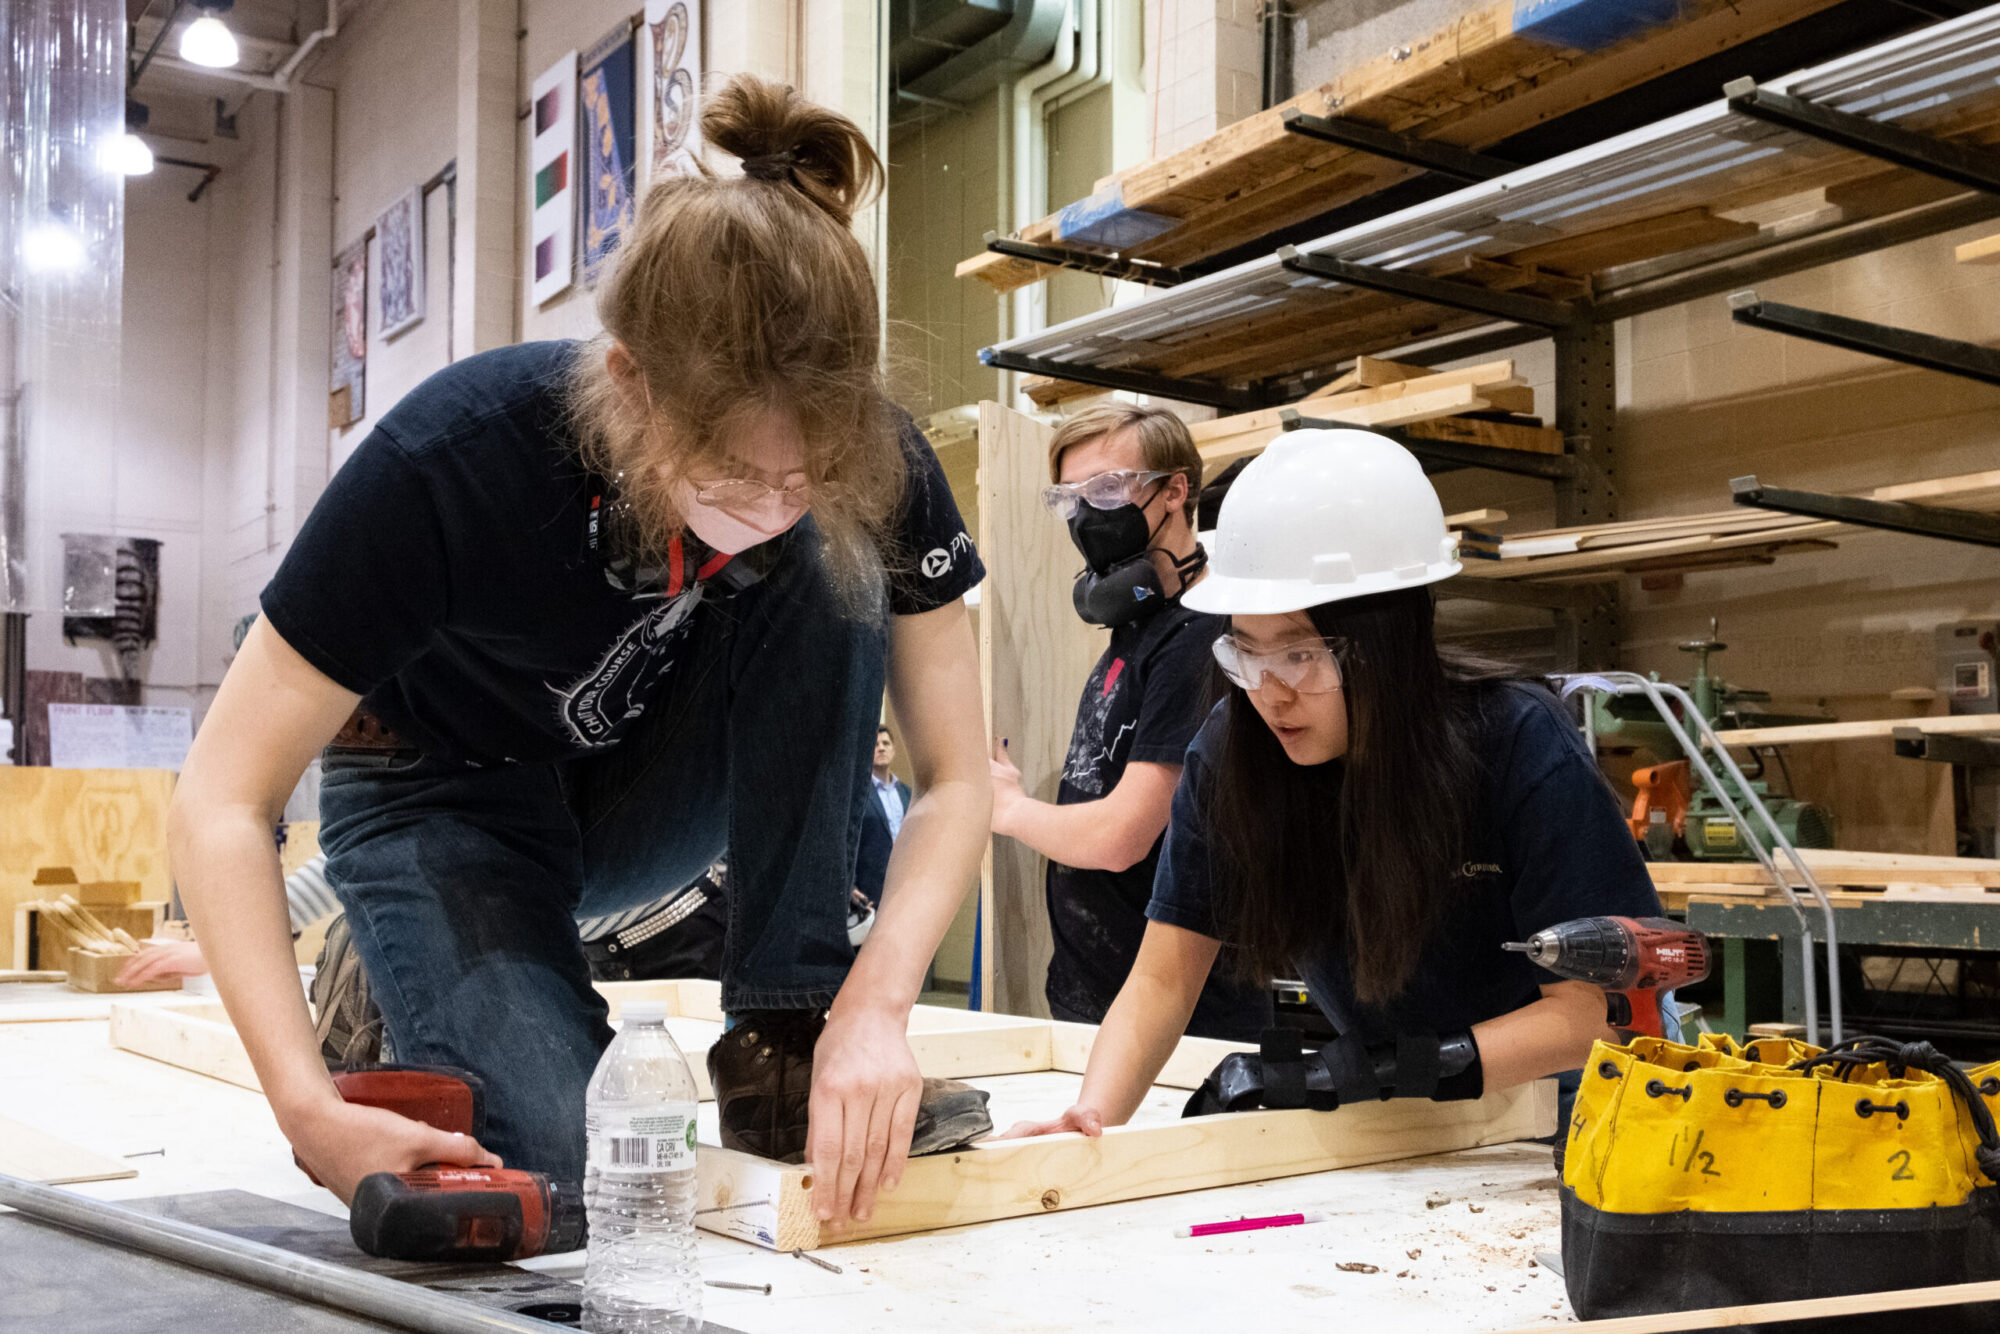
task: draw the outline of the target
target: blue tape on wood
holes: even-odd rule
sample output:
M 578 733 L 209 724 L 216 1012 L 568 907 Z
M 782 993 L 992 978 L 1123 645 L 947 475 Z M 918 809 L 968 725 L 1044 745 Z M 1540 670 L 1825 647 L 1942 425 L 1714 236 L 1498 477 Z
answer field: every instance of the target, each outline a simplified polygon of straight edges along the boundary
M 1123 250 L 1150 240 L 1178 225 L 1178 220 L 1136 209 L 1126 209 L 1122 199 L 1122 186 L 1115 181 L 1107 188 L 1063 208 L 1056 214 L 1056 235 L 1058 240 L 1068 244 L 1097 246 L 1112 250 Z
M 1584 51 L 1594 51 L 1608 47 L 1636 34 L 1672 21 L 1680 10 L 1679 0 L 1514 0 L 1513 32 L 1555 46 Z

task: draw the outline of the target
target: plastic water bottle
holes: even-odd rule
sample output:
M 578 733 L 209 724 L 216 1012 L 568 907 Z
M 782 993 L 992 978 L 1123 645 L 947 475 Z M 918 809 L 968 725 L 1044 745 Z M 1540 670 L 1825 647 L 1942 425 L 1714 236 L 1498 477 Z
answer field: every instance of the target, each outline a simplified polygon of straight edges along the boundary
M 668 1006 L 662 1003 L 630 1002 L 623 1007 L 623 1029 L 605 1051 L 588 1085 L 586 1111 L 588 1151 L 584 1191 L 589 1228 L 588 1254 L 584 1285 L 583 1328 L 596 1334 L 696 1334 L 702 1327 L 702 1290 L 694 1230 L 697 1189 L 695 1163 L 697 1088 L 685 1057 L 664 1025 Z

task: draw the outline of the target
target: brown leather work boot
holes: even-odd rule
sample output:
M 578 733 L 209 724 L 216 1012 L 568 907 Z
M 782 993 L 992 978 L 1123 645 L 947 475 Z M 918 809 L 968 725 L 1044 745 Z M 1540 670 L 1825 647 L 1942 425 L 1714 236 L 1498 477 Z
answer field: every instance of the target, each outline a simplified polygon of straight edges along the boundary
M 793 1164 L 804 1162 L 807 1143 L 807 1113 L 811 1086 L 813 1049 L 826 1021 L 823 1011 L 778 1010 L 747 1012 L 708 1049 L 707 1064 L 718 1111 L 722 1147 Z
M 824 1013 L 809 1011 L 761 1011 L 746 1014 L 708 1050 L 708 1067 L 718 1109 L 722 1147 L 794 1164 L 805 1161 L 813 1048 L 825 1023 Z M 988 1093 L 956 1081 L 925 1078 L 910 1153 L 914 1157 L 967 1145 L 994 1130 L 987 1108 Z

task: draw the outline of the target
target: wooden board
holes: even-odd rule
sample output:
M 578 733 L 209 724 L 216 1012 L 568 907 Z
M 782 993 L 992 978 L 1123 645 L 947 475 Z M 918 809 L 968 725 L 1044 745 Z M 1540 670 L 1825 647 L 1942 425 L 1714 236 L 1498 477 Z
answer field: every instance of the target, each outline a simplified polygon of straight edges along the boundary
M 1600 1334 L 1677 1334 L 1684 1331 L 1777 1325 L 1903 1310 L 1913 1311 L 2000 1301 L 2000 1281 L 1956 1285 L 1759 1304 L 1577 1322 L 1571 1327 Z M 1550 1327 L 1544 1323 L 1510 1329 L 1500 1334 L 1539 1334 Z M 1799 1334 L 1803 1334 L 1819 1325 L 1798 1325 Z
M 56 915 L 24 906 L 17 906 L 12 915 L 13 965 L 20 969 L 38 969 L 58 965 L 67 966 L 67 952 L 78 942 L 76 934 Z M 128 906 L 84 905 L 103 927 L 125 931 L 138 941 L 156 934 L 167 905 L 159 902 L 137 902 Z M 44 885 L 44 893 L 56 892 Z
M 0 1173 L 50 1185 L 110 1180 L 134 1177 L 139 1173 L 128 1162 L 109 1157 L 6 1117 L 0 1117 Z
M 135 986 L 119 985 L 115 978 L 133 958 L 132 954 L 93 954 L 75 948 L 66 951 L 66 970 L 69 986 L 77 990 L 92 993 L 123 994 L 182 989 L 182 978 L 177 976 L 155 978 Z
M 2000 735 L 2000 715 L 1958 715 L 1954 716 L 1864 720 L 1778 727 L 1723 730 L 1716 734 L 1725 745 L 1736 746 L 1803 744 L 1891 738 L 1896 731 L 1912 729 L 1928 734 L 1949 735 Z
M 697 1154 L 698 1194 L 702 1227 L 776 1250 L 803 1249 L 1357 1166 L 1535 1138 L 1555 1128 L 1554 1082 L 1544 1080 L 1488 1095 L 1477 1102 L 1400 1101 L 1369 1103 L 1332 1112 L 1264 1111 L 1195 1118 L 1166 1125 L 1115 1127 L 1096 1139 L 1070 1134 L 985 1142 L 951 1153 L 911 1160 L 898 1190 L 880 1196 L 873 1218 L 838 1230 L 822 1230 L 810 1207 L 811 1171 L 703 1144 Z
M 191 1004 L 187 1006 L 144 1006 L 129 1002 L 115 1002 L 110 1009 L 109 1036 L 112 1046 L 261 1093 L 260 1083 L 241 1040 L 220 1003 Z
M 1824 886 L 1884 886 L 1894 883 L 1920 883 L 1933 885 L 2000 888 L 2000 861 L 1993 860 L 1833 850 L 1801 849 L 1800 857 Z M 1725 885 L 1765 886 L 1770 878 L 1761 865 L 1754 862 L 1654 862 L 1647 865 L 1656 886 L 1698 885 L 1703 887 Z
M 1026 792 L 1044 801 L 1054 801 L 1080 692 L 1107 640 L 1106 631 L 1085 625 L 1074 613 L 1070 590 L 1080 562 L 1063 526 L 1039 503 L 1039 490 L 1047 484 L 1047 450 L 1052 428 L 994 402 L 980 404 L 978 547 L 995 556 L 981 590 L 978 625 L 982 686 L 990 739 L 1007 738 L 1009 756 L 1022 773 Z M 1046 1017 L 1045 974 L 1051 947 L 1044 892 L 1044 858 L 1015 839 L 994 838 L 982 867 L 980 901 L 983 1008 Z
M 1984 264 L 2000 263 L 2000 233 L 1958 245 L 1955 250 L 1955 257 L 1958 263 Z
M 168 900 L 172 886 L 166 858 L 165 818 L 175 776 L 167 770 L 93 770 L 0 766 L 0 887 L 0 960 L 13 958 L 13 909 L 21 902 L 45 896 L 30 883 L 40 867 L 69 866 L 85 881 L 116 880 L 140 882 L 144 900 Z

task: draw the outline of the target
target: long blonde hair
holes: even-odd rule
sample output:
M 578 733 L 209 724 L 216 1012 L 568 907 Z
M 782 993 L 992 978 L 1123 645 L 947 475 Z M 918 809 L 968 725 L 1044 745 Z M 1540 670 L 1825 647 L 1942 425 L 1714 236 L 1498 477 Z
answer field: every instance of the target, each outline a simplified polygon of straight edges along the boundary
M 570 388 L 570 406 L 586 464 L 618 484 L 632 518 L 616 539 L 638 563 L 658 565 L 685 523 L 671 497 L 673 481 L 696 474 L 727 475 L 730 441 L 749 419 L 774 410 L 797 421 L 827 572 L 837 592 L 857 610 L 879 602 L 884 543 L 904 490 L 906 467 L 882 383 L 877 295 L 866 255 L 851 230 L 853 213 L 880 192 L 884 174 L 881 161 L 854 122 L 773 82 L 737 75 L 706 97 L 701 122 L 705 141 L 745 161 L 745 175 L 725 178 L 706 170 L 651 186 L 597 302 L 603 332 L 580 357 Z M 606 363 L 615 344 L 628 351 L 644 388 L 620 382 Z

